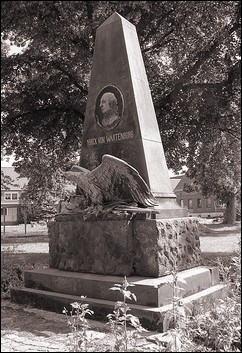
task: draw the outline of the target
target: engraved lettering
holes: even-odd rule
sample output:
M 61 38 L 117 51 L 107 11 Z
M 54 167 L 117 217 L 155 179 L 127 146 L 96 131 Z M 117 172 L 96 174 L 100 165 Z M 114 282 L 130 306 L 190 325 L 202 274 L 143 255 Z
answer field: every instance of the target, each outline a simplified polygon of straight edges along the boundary
M 104 143 L 105 143 L 105 138 L 106 137 L 102 136 L 98 138 L 98 142 L 99 144 Z
M 98 137 L 89 139 L 87 139 L 87 147 L 89 147 L 100 144 L 114 142 L 122 140 L 125 140 L 134 138 L 134 131 L 126 131 L 128 132 L 119 133 L 103 136 Z
M 98 138 L 91 138 L 93 139 L 88 139 L 87 142 L 87 146 L 92 146 L 98 144 L 97 139 Z

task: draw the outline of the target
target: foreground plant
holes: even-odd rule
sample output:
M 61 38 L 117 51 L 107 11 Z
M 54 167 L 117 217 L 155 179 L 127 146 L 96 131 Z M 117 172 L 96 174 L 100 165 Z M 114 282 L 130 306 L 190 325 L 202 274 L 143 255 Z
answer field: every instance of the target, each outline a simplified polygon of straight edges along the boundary
M 189 327 L 189 335 L 194 342 L 196 343 L 197 351 L 212 352 L 217 352 L 221 351 L 226 352 L 241 352 L 241 253 L 239 252 L 230 259 L 230 263 L 225 266 L 220 262 L 220 274 L 227 286 L 226 291 L 222 297 L 218 298 L 211 303 L 208 309 L 204 310 L 205 307 L 202 302 L 201 305 L 196 307 L 197 314 L 190 318 Z
M 163 322 L 163 333 L 155 337 L 153 341 L 157 344 L 159 352 L 186 352 L 191 346 L 191 342 L 186 333 L 187 324 L 188 320 L 188 313 L 190 313 L 190 309 L 184 305 L 181 294 L 184 289 L 181 284 L 185 285 L 187 284 L 185 280 L 179 277 L 176 265 L 173 270 L 168 272 L 172 278 L 165 282 L 171 287 L 172 291 L 172 297 L 171 301 L 172 305 L 172 309 L 166 313 L 164 317 L 160 318 Z
M 11 245 L 13 246 L 8 246 L 1 254 L 1 298 L 4 299 L 10 298 L 10 291 L 11 287 L 18 287 L 23 286 L 24 282 L 24 272 L 27 268 L 28 267 L 26 263 L 26 262 L 14 265 L 15 264 L 10 263 L 6 260 L 11 256 L 13 257 L 16 252 L 18 245 L 16 244 Z
M 129 300 L 133 300 L 137 301 L 135 294 L 131 292 L 128 287 L 135 285 L 129 283 L 125 277 L 122 284 L 115 284 L 114 287 L 108 288 L 111 290 L 120 292 L 123 297 L 123 301 L 117 301 L 113 313 L 107 315 L 108 321 L 115 338 L 114 351 L 121 352 L 126 352 L 130 351 L 129 349 L 133 348 L 132 352 L 135 349 L 138 337 L 140 337 L 140 333 L 145 330 L 140 323 L 139 319 L 135 316 L 127 313 L 131 310 L 128 305 L 126 301 Z M 131 325 L 135 330 L 128 331 L 128 325 Z
M 157 347 L 154 351 L 166 352 L 241 352 L 241 305 L 240 301 L 241 287 L 241 257 L 239 253 L 231 258 L 229 266 L 224 266 L 220 271 L 224 280 L 227 284 L 227 295 L 212 302 L 209 307 L 202 302 L 193 306 L 193 315 L 190 315 L 188 306 L 183 304 L 181 291 L 185 290 L 181 287 L 182 282 L 185 286 L 185 281 L 179 277 L 178 272 L 174 269 L 171 274 L 173 278 L 168 282 L 172 288 L 172 309 L 162 319 L 164 332 L 148 340 L 156 343 Z M 115 284 L 110 290 L 118 291 L 123 297 L 123 301 L 117 301 L 113 313 L 107 315 L 111 331 L 114 335 L 114 346 L 107 351 L 122 352 L 137 351 L 137 339 L 142 331 L 146 331 L 141 325 L 137 317 L 129 313 L 130 309 L 126 300 L 137 300 L 135 294 L 131 292 L 128 288 L 135 285 L 129 284 L 125 276 L 123 284 Z M 86 314 L 94 314 L 88 308 L 88 304 L 84 304 L 72 303 L 72 309 L 76 309 L 76 315 L 70 317 L 75 321 L 68 320 L 74 334 L 74 343 L 69 350 L 74 352 L 83 351 L 87 351 L 87 344 L 88 340 L 87 331 L 89 326 L 85 317 Z M 135 329 L 130 330 L 127 326 L 131 326 Z M 138 351 L 144 351 L 140 346 Z M 67 314 L 66 308 L 63 312 Z M 79 315 L 79 321 L 76 319 Z
M 72 334 L 71 339 L 71 343 L 69 351 L 74 352 L 86 352 L 88 343 L 91 338 L 88 337 L 87 332 L 90 327 L 86 318 L 86 315 L 91 315 L 95 312 L 89 309 L 89 304 L 75 302 L 70 304 L 72 308 L 69 316 L 66 308 L 64 308 L 63 313 L 66 315 L 68 324 L 71 329 Z M 81 299 L 83 300 L 87 297 L 81 295 Z

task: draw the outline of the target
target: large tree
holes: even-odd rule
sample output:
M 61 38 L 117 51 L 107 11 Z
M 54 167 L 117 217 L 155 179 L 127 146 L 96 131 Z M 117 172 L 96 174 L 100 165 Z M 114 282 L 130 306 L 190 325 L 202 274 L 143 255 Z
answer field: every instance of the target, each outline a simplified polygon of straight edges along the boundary
M 10 55 L 6 45 L 2 46 L 2 147 L 7 154 L 15 153 L 17 161 L 15 165 L 18 172 L 34 180 L 39 186 L 52 187 L 51 181 L 59 179 L 58 168 L 69 165 L 80 155 L 82 132 L 96 29 L 115 10 L 136 26 L 146 67 L 168 165 L 172 170 L 179 171 L 183 165 L 189 166 L 189 172 L 201 182 L 205 190 L 210 180 L 202 178 L 204 168 L 209 171 L 212 167 L 211 162 L 203 163 L 207 153 L 215 154 L 217 144 L 222 137 L 225 152 L 237 153 L 239 147 L 240 117 L 239 95 L 240 55 L 240 1 L 27 1 L 3 1 L 1 5 L 2 39 L 21 46 L 28 44 L 22 54 Z M 227 176 L 237 191 L 239 173 Z M 223 171 L 230 167 L 223 168 L 223 164 L 228 158 L 226 154 L 220 161 Z M 213 172 L 221 175 L 219 166 Z M 233 135 L 237 142 L 230 144 Z M 228 200 L 223 196 L 222 202 Z

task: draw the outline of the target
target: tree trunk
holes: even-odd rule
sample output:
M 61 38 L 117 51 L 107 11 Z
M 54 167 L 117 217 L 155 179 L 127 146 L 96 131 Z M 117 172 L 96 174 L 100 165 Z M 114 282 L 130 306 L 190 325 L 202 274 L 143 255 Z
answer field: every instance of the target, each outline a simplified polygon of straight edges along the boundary
M 236 220 L 236 202 L 235 204 L 236 199 L 235 195 L 230 195 L 228 198 L 226 205 L 226 211 L 225 209 L 224 219 L 223 223 L 228 224 L 234 225 Z

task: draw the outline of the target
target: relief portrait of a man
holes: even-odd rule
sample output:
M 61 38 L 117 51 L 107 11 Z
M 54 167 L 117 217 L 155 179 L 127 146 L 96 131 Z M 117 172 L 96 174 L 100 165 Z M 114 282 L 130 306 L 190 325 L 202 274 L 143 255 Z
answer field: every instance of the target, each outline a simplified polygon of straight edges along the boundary
M 118 125 L 121 119 L 123 111 L 123 100 L 121 92 L 114 86 L 107 86 L 99 92 L 96 102 L 95 113 L 96 119 L 99 125 L 105 130 L 111 130 Z

